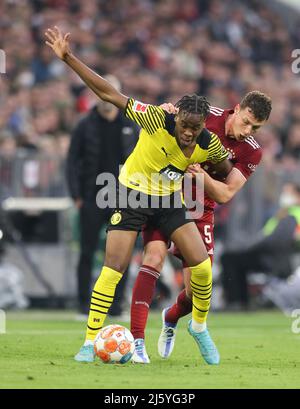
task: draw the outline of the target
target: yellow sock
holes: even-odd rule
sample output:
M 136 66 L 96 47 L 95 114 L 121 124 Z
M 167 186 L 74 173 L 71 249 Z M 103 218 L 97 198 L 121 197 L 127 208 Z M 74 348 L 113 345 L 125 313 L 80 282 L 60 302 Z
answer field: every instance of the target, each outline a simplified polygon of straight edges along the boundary
M 106 317 L 110 307 L 113 301 L 116 287 L 122 276 L 122 274 L 108 267 L 104 266 L 97 281 L 96 282 L 92 294 L 89 314 L 86 335 L 86 340 L 90 340 L 93 341 L 95 337 L 98 332 L 103 326 Z
M 212 290 L 212 271 L 210 257 L 203 262 L 193 267 L 190 267 L 191 272 L 191 276 L 192 302 L 193 302 L 192 317 L 197 323 L 204 323 L 207 317 L 210 305 L 211 296 Z

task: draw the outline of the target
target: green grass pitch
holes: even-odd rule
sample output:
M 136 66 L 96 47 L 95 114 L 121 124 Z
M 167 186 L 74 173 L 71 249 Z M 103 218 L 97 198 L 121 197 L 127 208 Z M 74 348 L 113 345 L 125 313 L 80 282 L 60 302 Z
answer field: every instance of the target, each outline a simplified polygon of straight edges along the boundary
M 116 365 L 104 364 L 99 361 L 91 364 L 74 362 L 73 357 L 82 343 L 85 331 L 85 323 L 74 321 L 75 314 L 71 312 L 24 311 L 7 313 L 6 334 L 0 334 L 0 388 L 55 388 L 141 389 L 164 388 L 168 389 L 247 388 L 300 388 L 300 334 L 292 333 L 292 319 L 288 318 L 278 311 L 249 313 L 210 313 L 209 320 L 210 332 L 221 354 L 221 365 L 212 367 L 205 364 L 199 353 L 195 342 L 186 330 L 188 318 L 182 319 L 179 326 L 176 343 L 172 356 L 167 360 L 162 360 L 158 355 L 156 347 L 161 325 L 160 313 L 150 313 L 146 343 L 151 362 L 148 366 L 129 363 L 125 365 Z M 107 319 L 106 324 L 113 323 Z M 128 327 L 129 323 L 122 323 Z

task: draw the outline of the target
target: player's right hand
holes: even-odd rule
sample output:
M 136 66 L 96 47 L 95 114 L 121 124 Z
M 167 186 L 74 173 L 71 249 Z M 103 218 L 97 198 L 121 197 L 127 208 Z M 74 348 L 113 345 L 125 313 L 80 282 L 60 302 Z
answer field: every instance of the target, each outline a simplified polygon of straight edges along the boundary
M 68 33 L 63 36 L 61 32 L 56 25 L 53 29 L 48 28 L 46 32 L 45 33 L 46 39 L 47 37 L 48 41 L 44 42 L 51 48 L 60 59 L 65 60 L 66 56 L 71 54 L 69 43 L 70 33 Z

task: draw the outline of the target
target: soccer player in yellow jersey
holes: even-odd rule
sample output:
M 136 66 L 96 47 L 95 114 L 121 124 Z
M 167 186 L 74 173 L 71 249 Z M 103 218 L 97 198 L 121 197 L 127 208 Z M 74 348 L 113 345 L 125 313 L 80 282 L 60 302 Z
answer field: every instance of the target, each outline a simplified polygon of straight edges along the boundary
M 163 231 L 177 246 L 190 269 L 193 292 L 193 304 L 192 319 L 189 325 L 189 330 L 199 347 L 201 354 L 208 364 L 218 364 L 220 359 L 218 351 L 206 327 L 206 320 L 210 304 L 212 284 L 212 274 L 211 263 L 200 234 L 194 222 L 186 216 L 186 209 L 180 199 L 182 177 L 189 165 L 209 161 L 216 164 L 216 168 L 226 174 L 232 169 L 226 152 L 217 136 L 205 129 L 205 120 L 209 113 L 210 106 L 205 97 L 196 95 L 184 96 L 177 104 L 179 111 L 176 115 L 169 114 L 159 107 L 142 103 L 120 93 L 108 82 L 90 69 L 72 54 L 69 45 L 69 33 L 63 36 L 59 28 L 47 29 L 46 35 L 47 39 L 46 44 L 53 49 L 57 56 L 73 69 L 90 88 L 103 100 L 114 104 L 119 108 L 124 110 L 126 116 L 141 126 L 140 138 L 134 150 L 125 163 L 119 177 L 118 193 L 115 208 L 108 227 L 104 265 L 92 293 L 85 343 L 75 357 L 77 361 L 90 362 L 94 360 L 93 341 L 98 331 L 102 328 L 110 306 L 114 298 L 115 289 L 129 263 L 137 236 L 146 222 L 151 223 Z M 136 199 L 132 206 L 132 198 Z

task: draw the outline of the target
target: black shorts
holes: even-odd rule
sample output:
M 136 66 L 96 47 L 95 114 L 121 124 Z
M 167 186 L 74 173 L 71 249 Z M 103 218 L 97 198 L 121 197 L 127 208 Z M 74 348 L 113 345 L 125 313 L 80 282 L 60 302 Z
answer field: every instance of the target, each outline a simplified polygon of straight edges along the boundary
M 165 197 L 151 196 L 135 190 L 120 185 L 117 197 L 117 206 L 113 211 L 106 231 L 117 230 L 136 231 L 140 232 L 145 224 L 150 225 L 159 229 L 168 237 L 178 228 L 187 223 L 193 222 L 188 216 L 187 210 L 182 202 L 180 192 L 176 192 L 170 196 Z M 135 204 L 130 200 L 130 196 L 136 199 Z

